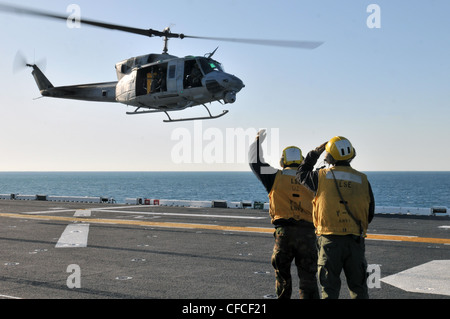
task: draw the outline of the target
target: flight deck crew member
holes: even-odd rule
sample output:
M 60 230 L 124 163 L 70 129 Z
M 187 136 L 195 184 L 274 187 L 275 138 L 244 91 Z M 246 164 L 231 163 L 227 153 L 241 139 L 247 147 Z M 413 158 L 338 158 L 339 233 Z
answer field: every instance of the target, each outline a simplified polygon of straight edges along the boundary
M 341 284 L 340 277 L 342 269 L 345 273 L 351 298 L 368 298 L 367 275 L 367 263 L 365 257 L 365 246 L 364 239 L 369 224 L 373 218 L 375 204 L 371 186 L 366 175 L 352 168 L 349 164 L 356 154 L 355 150 L 349 140 L 340 136 L 336 136 L 326 143 L 309 152 L 297 172 L 297 180 L 315 192 L 313 203 L 313 221 L 316 228 L 317 240 L 319 254 L 318 259 L 318 276 L 322 289 L 322 298 L 338 298 Z M 315 164 L 324 150 L 326 150 L 325 161 L 332 166 L 325 169 L 313 170 Z
M 250 144 L 249 155 L 250 167 L 257 177 L 262 183 L 269 194 L 270 207 L 269 212 L 272 223 L 275 227 L 274 235 L 275 241 L 271 261 L 275 271 L 277 297 L 282 300 L 291 298 L 292 290 L 291 263 L 295 259 L 299 280 L 299 297 L 303 299 L 319 299 L 319 294 L 316 275 L 317 269 L 317 261 L 316 238 L 312 221 L 312 205 L 313 193 L 308 189 L 296 181 L 296 171 L 303 159 L 300 149 L 293 146 L 285 148 L 279 165 L 284 169 L 279 170 L 272 167 L 264 161 L 262 153 L 261 144 L 265 138 L 265 130 L 261 130 L 258 134 L 254 143 Z

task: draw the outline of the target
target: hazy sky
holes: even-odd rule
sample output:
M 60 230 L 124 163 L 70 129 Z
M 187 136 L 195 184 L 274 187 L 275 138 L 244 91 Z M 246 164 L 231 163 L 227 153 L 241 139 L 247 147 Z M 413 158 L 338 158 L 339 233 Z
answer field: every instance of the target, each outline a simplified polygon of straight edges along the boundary
M 115 63 L 130 57 L 162 51 L 163 40 L 85 26 L 70 28 L 62 21 L 49 21 L 39 18 L 1 13 L 0 85 L 2 89 L 0 126 L 1 144 L 0 171 L 112 171 L 249 170 L 246 158 L 248 146 L 260 128 L 267 128 L 266 158 L 276 167 L 283 147 L 297 144 L 305 153 L 338 134 L 349 138 L 358 152 L 352 166 L 362 171 L 425 170 L 449 170 L 450 152 L 449 140 L 450 134 L 450 0 L 411 1 L 391 0 L 320 0 L 316 1 L 284 0 L 274 1 L 242 0 L 100 1 L 53 0 L 35 1 L 18 1 L 14 4 L 65 14 L 69 4 L 79 5 L 82 17 L 141 28 L 163 29 L 170 25 L 173 32 L 202 36 L 324 41 L 323 45 L 312 51 L 189 39 L 169 41 L 169 53 L 179 56 L 207 54 L 220 46 L 214 57 L 224 65 L 226 71 L 241 78 L 246 86 L 237 96 L 237 103 L 226 105 L 212 104 L 210 110 L 216 114 L 227 108 L 230 112 L 221 119 L 199 122 L 163 123 L 164 114 L 131 116 L 124 113 L 133 109 L 117 103 L 102 103 L 43 98 L 35 100 L 40 95 L 29 68 L 13 73 L 14 58 L 20 49 L 30 63 L 46 60 L 45 74 L 55 86 L 116 80 Z M 174 118 L 204 115 L 202 106 L 171 114 Z

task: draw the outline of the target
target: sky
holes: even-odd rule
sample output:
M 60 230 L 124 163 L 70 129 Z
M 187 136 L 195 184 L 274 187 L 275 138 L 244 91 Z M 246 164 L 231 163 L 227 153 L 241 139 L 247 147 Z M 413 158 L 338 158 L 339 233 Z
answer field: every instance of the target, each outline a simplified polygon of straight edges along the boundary
M 266 128 L 265 159 L 276 168 L 283 148 L 295 144 L 305 153 L 337 135 L 348 137 L 358 153 L 351 166 L 362 171 L 447 171 L 450 158 L 450 58 L 450 2 L 446 0 L 357 0 L 320 0 L 316 1 L 286 0 L 271 1 L 263 0 L 173 0 L 169 2 L 153 1 L 15 0 L 16 5 L 65 14 L 70 4 L 80 7 L 81 17 L 134 27 L 161 30 L 170 25 L 172 32 L 198 36 L 323 41 L 323 45 L 313 50 L 306 50 L 191 39 L 169 40 L 169 53 L 177 56 L 204 55 L 219 47 L 213 58 L 222 63 L 226 71 L 239 77 L 246 84 L 233 104 L 211 103 L 210 111 L 217 115 L 225 108 L 230 112 L 220 119 L 191 122 L 163 123 L 164 114 L 128 116 L 124 113 L 134 109 L 118 103 L 103 103 L 41 98 L 30 69 L 13 70 L 16 53 L 21 52 L 30 63 L 37 63 L 55 86 L 98 82 L 117 81 L 114 64 L 130 57 L 162 52 L 163 40 L 92 27 L 70 28 L 64 22 L 0 12 L 0 29 L 1 109 L 0 124 L 1 144 L 0 171 L 248 171 L 247 150 L 259 130 Z M 206 115 L 203 106 L 172 113 L 173 118 Z

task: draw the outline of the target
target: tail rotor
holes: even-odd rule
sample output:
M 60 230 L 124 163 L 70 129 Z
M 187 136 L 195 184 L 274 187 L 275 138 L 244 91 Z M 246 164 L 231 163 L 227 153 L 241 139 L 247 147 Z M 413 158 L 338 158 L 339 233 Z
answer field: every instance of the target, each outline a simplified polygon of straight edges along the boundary
M 46 59 L 44 58 L 40 59 L 39 61 L 32 64 L 29 63 L 26 58 L 24 54 L 19 49 L 16 54 L 13 63 L 13 73 L 16 73 L 21 71 L 27 67 L 33 67 L 33 65 L 38 65 L 41 70 L 45 71 L 46 65 Z

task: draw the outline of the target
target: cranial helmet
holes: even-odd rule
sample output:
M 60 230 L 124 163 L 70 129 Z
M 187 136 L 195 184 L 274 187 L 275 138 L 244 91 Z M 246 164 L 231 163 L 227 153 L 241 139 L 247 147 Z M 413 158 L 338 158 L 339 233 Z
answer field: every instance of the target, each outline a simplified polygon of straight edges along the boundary
M 290 146 L 288 147 L 287 147 L 283 150 L 282 155 L 280 162 L 280 166 L 285 167 L 287 167 L 294 164 L 300 165 L 304 159 L 300 148 L 294 146 Z
M 326 145 L 325 150 L 332 156 L 335 161 L 344 161 L 351 160 L 355 155 L 355 151 L 352 145 L 349 140 L 344 137 L 340 136 L 334 136 Z

